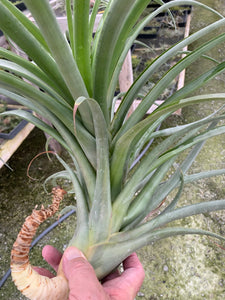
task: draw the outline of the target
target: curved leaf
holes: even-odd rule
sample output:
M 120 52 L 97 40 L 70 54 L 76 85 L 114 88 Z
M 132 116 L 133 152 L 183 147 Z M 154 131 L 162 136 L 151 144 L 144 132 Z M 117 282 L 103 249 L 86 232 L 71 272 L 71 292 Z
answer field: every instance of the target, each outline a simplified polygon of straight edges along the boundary
M 95 130 L 96 148 L 97 165 L 96 172 L 96 184 L 94 196 L 91 207 L 89 219 L 89 223 L 90 243 L 95 243 L 103 240 L 108 237 L 109 232 L 109 228 L 111 221 L 111 200 L 110 185 L 109 162 L 109 144 L 108 146 L 109 138 L 107 128 L 103 114 L 99 105 L 95 100 L 82 98 L 79 102 L 78 110 L 84 101 L 89 105 L 92 115 Z
M 104 278 L 111 270 L 116 268 L 120 262 L 138 249 L 151 243 L 161 239 L 167 238 L 172 236 L 188 234 L 196 234 L 210 236 L 225 241 L 224 237 L 214 233 L 207 231 L 199 229 L 181 228 L 177 227 L 173 227 L 152 231 L 154 232 L 149 232 L 144 235 L 138 236 L 134 238 L 129 234 L 133 232 L 120 233 L 113 235 L 109 242 L 107 242 L 104 244 L 96 245 L 94 253 L 90 258 L 91 263 L 95 269 L 95 271 L 99 278 Z M 102 263 L 105 261 L 109 262 L 106 264 Z
M 113 225 L 114 230 L 118 230 L 120 228 L 122 220 L 127 213 L 127 209 L 137 191 L 137 186 L 141 179 L 146 176 L 164 163 L 169 161 L 170 159 L 179 155 L 180 153 L 194 145 L 211 137 L 225 132 L 225 125 L 220 127 L 211 129 L 196 136 L 192 136 L 187 139 L 183 139 L 182 143 L 178 143 L 178 145 L 167 152 L 160 154 L 156 157 L 151 157 L 154 152 L 156 151 L 157 147 L 153 149 L 147 157 L 143 160 L 127 183 L 123 188 L 123 189 L 116 199 L 113 204 Z M 189 131 L 188 135 L 191 134 Z M 160 146 L 163 144 L 161 142 Z
M 107 122 L 108 124 L 110 116 L 108 108 L 106 103 L 108 86 L 113 69 L 114 60 L 117 60 L 117 54 L 120 50 L 119 48 L 123 46 L 126 41 L 129 30 L 134 23 L 135 25 L 136 19 L 147 5 L 149 1 L 147 0 L 124 0 L 122 1 L 118 0 L 110 1 L 106 11 L 103 26 L 101 29 L 101 33 L 99 36 L 94 53 L 93 60 L 93 64 L 92 68 L 93 72 L 94 92 L 93 97 L 97 100 L 100 105 L 102 109 Z M 144 7 L 141 11 L 140 7 Z M 106 13 L 109 11 L 111 13 Z
M 225 241 L 224 237 L 215 233 L 200 229 L 193 228 L 173 227 L 166 227 L 168 228 L 158 229 L 153 231 L 147 232 L 144 234 L 139 236 L 133 237 L 132 233 L 130 236 L 130 232 L 126 232 L 116 235 L 112 239 L 112 243 L 123 243 L 127 242 L 129 244 L 133 243 L 134 246 L 139 248 L 162 239 L 171 237 L 179 235 L 185 235 L 189 234 L 202 235 L 210 236 L 214 238 L 219 239 L 222 241 Z
M 74 100 L 80 96 L 87 96 L 88 94 L 83 80 L 78 69 L 77 65 L 74 60 L 71 49 L 70 49 L 69 45 L 60 29 L 59 25 L 49 3 L 50 2 L 46 0 L 38 1 L 28 0 L 24 0 L 25 4 L 32 14 L 51 51 L 51 53 L 60 71 L 60 72 L 66 83 L 68 88 L 73 96 Z
M 27 71 L 32 73 L 51 87 L 60 95 L 65 97 L 65 95 L 56 83 L 50 79 L 50 77 L 45 74 L 39 67 L 32 62 L 14 53 L 13 52 L 3 48 L 0 48 L 0 57 L 5 58 L 5 59 L 15 63 L 16 64 L 27 70 Z
M 133 239 L 135 235 L 136 237 L 141 236 L 141 235 L 146 233 L 146 232 L 154 230 L 154 229 L 165 225 L 176 220 L 181 219 L 199 214 L 207 213 L 215 211 L 222 210 L 225 208 L 225 200 L 214 200 L 216 201 L 203 202 L 182 207 L 158 216 L 152 220 L 140 226 L 133 230 L 132 229 L 132 233 Z
M 133 101 L 139 92 L 141 88 L 147 81 L 153 73 L 157 71 L 160 66 L 164 63 L 170 58 L 180 51 L 186 46 L 198 39 L 198 38 L 208 34 L 210 32 L 216 28 L 219 28 L 224 22 L 224 20 L 221 20 L 209 25 L 179 42 L 163 53 L 156 59 L 149 66 L 139 77 L 134 83 L 127 93 L 126 100 L 124 98 L 115 116 L 112 126 L 112 130 L 113 136 L 121 126 L 126 115 Z M 138 35 L 141 30 L 155 17 L 160 13 L 167 9 L 177 5 L 199 5 L 207 9 L 212 10 L 216 14 L 223 18 L 223 16 L 214 10 L 207 6 L 202 3 L 195 1 L 179 1 L 172 1 L 159 8 L 146 17 L 139 23 L 135 26 L 126 44 L 115 69 L 112 81 L 109 86 L 111 88 L 108 92 L 110 96 L 108 100 L 112 99 L 115 89 L 120 71 L 124 60 L 128 51 L 131 47 Z
M 15 17 L 34 37 L 43 47 L 45 47 L 48 52 L 49 52 L 49 49 L 39 29 L 25 16 L 23 12 L 16 8 L 15 4 L 13 4 L 9 1 L 5 0 L 1 0 L 1 1 L 3 4 Z
M 71 96 L 60 73 L 57 65 L 52 57 L 49 53 L 31 33 L 14 15 L 14 14 L 7 9 L 5 2 L 10 2 L 5 0 L 0 2 L 0 29 L 6 33 L 39 67 L 44 72 L 60 87 L 68 98 L 68 101 L 71 101 Z M 14 29 L 17 28 L 17 30 Z
M 121 136 L 121 132 L 125 132 L 144 117 L 149 108 L 151 107 L 165 89 L 178 74 L 183 70 L 191 64 L 204 53 L 210 49 L 221 43 L 221 42 L 225 40 L 225 34 L 219 36 L 202 45 L 197 49 L 186 56 L 181 60 L 166 73 L 156 84 L 152 89 L 144 98 L 136 109 L 132 114 L 126 121 L 122 127 L 120 131 Z M 225 62 L 219 67 L 225 68 Z M 193 92 L 189 89 L 189 93 Z
M 91 72 L 90 42 L 89 35 L 89 12 L 90 0 L 85 0 L 81 1 L 79 0 L 75 0 L 73 10 L 73 34 L 74 34 L 73 38 L 74 46 L 73 44 L 74 51 L 74 55 L 75 59 L 83 80 L 85 84 L 88 91 L 89 96 L 92 97 L 93 91 Z M 84 93 L 82 96 L 86 96 Z
M 27 68 L 24 68 L 20 66 L 13 62 L 8 61 L 4 59 L 0 59 L 0 68 L 8 71 L 16 75 L 26 79 L 30 82 L 36 85 L 51 96 L 54 97 L 55 101 L 57 101 L 69 108 L 71 108 L 70 107 L 66 101 L 56 92 L 47 84 L 46 85 L 45 76 L 43 79 L 39 77 L 37 77 L 34 73 L 27 70 Z
M 88 209 L 89 211 L 87 199 L 81 184 L 77 176 L 72 168 L 60 157 L 56 154 L 56 156 L 59 161 L 64 167 L 67 172 L 68 172 L 69 176 L 74 188 L 74 192 L 76 196 L 76 203 L 77 203 L 76 207 L 77 215 L 77 224 L 75 234 L 77 241 L 81 247 L 81 251 L 87 247 L 89 238 L 88 223 Z
M 151 129 L 157 119 L 158 125 L 171 113 L 179 109 L 189 105 L 206 101 L 217 100 L 225 101 L 225 94 L 221 93 L 222 94 L 202 95 L 196 96 L 180 100 L 174 103 L 166 105 L 166 104 L 152 113 L 149 117 L 140 122 L 129 130 L 116 142 L 112 158 L 113 164 L 112 162 L 111 174 L 112 182 L 114 189 L 118 192 L 122 183 L 124 174 L 124 170 L 126 170 L 127 163 L 129 159 L 132 148 L 143 135 L 148 133 L 152 133 L 157 126 Z
M 57 131 L 47 124 L 38 118 L 33 115 L 33 114 L 23 110 L 10 110 L 0 114 L 0 115 L 4 116 L 5 115 L 12 115 L 20 117 L 24 119 L 33 124 L 42 130 L 50 135 L 54 138 L 64 147 L 65 147 L 69 152 L 70 150 L 68 146 L 63 139 L 58 133 Z

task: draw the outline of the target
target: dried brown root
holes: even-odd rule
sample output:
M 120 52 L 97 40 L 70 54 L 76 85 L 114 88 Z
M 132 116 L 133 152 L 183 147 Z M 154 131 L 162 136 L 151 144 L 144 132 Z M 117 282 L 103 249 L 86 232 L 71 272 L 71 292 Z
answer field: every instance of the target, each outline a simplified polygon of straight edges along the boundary
M 31 215 L 27 217 L 18 235 L 11 252 L 11 273 L 13 281 L 22 294 L 32 300 L 67 300 L 69 291 L 68 283 L 62 271 L 59 271 L 56 277 L 50 279 L 37 273 L 32 267 L 29 261 L 29 251 L 32 240 L 40 224 L 53 215 L 58 211 L 60 203 L 66 193 L 61 187 L 55 187 L 52 191 L 53 198 L 52 199 L 52 204 L 46 209 L 42 206 L 40 210 L 34 209 Z

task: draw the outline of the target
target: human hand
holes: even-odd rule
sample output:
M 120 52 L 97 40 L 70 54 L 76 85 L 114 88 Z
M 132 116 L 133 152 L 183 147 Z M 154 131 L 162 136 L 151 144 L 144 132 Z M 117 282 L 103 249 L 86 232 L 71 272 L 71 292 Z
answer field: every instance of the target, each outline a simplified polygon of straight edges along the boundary
M 113 272 L 104 279 L 101 284 L 98 280 L 92 267 L 81 252 L 76 247 L 70 247 L 64 252 L 63 257 L 61 253 L 52 246 L 47 245 L 43 249 L 42 254 L 44 259 L 57 271 L 61 258 L 63 259 L 62 265 L 65 276 L 68 280 L 70 289 L 69 300 L 82 300 L 86 299 L 97 300 L 132 300 L 134 299 L 142 284 L 144 279 L 144 270 L 136 254 L 131 254 L 123 263 L 124 271 L 121 275 L 119 272 Z M 55 276 L 47 270 L 42 268 L 34 268 L 40 274 L 51 278 Z

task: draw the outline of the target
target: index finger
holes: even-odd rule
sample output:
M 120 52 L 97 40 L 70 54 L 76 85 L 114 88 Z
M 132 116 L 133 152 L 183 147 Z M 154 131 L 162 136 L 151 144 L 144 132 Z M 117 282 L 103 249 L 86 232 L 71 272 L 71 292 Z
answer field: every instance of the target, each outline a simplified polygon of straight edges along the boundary
M 144 269 L 136 253 L 133 253 L 123 261 L 124 272 L 122 273 L 120 278 L 127 282 L 128 282 L 137 290 L 134 292 L 138 292 L 144 280 L 145 274 Z
M 52 246 L 50 245 L 46 245 L 43 249 L 42 251 L 42 255 L 45 260 L 50 264 L 57 273 L 58 267 L 62 257 L 62 253 Z

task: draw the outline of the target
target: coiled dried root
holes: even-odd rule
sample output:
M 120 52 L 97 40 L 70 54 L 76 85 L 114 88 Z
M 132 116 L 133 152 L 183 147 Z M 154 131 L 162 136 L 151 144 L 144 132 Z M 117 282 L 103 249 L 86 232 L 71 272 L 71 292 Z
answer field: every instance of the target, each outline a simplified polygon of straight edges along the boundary
M 60 203 L 66 193 L 61 187 L 54 187 L 52 190 L 52 204 L 46 209 L 42 206 L 40 210 L 34 209 L 31 215 L 27 217 L 18 235 L 11 252 L 11 273 L 13 281 L 22 294 L 32 300 L 67 300 L 69 291 L 68 287 L 68 283 L 62 271 L 59 269 L 57 276 L 51 279 L 37 273 L 32 267 L 29 261 L 29 251 L 32 240 L 40 224 L 53 215 L 58 211 Z

